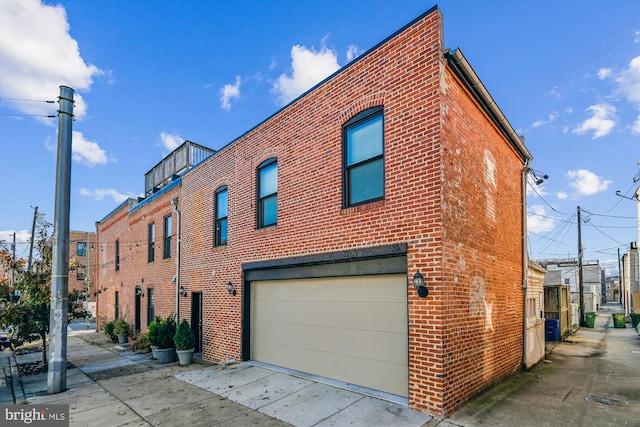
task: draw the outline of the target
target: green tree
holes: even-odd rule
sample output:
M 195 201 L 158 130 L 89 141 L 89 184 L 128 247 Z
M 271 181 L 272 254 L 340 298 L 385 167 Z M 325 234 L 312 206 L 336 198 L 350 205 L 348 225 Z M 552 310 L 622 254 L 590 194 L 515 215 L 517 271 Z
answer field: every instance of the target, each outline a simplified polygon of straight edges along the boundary
M 40 339 L 42 343 L 42 362 L 47 364 L 47 336 L 49 332 L 52 261 L 52 248 L 49 233 L 51 226 L 44 218 L 44 214 L 38 214 L 36 225 L 36 235 L 32 237 L 38 255 L 30 272 L 25 268 L 24 263 L 13 262 L 15 282 L 13 288 L 0 297 L 0 328 L 7 330 L 12 344 L 17 346 Z M 83 303 L 86 299 L 86 294 L 73 289 L 68 296 L 68 320 L 85 317 L 89 314 L 83 309 Z

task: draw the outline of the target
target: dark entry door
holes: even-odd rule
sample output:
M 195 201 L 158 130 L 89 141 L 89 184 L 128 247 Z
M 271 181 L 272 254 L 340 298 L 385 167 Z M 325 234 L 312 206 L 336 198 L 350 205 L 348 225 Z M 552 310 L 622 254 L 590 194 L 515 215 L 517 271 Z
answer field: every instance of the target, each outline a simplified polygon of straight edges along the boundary
M 154 298 L 154 289 L 152 288 L 147 288 L 147 294 L 148 298 L 147 303 L 147 326 L 153 321 L 155 317 Z
M 202 292 L 192 292 L 191 322 L 191 327 L 193 331 L 196 338 L 195 352 L 202 352 Z
M 135 320 L 134 331 L 139 332 L 141 328 L 141 292 L 138 292 L 136 288 L 135 299 Z

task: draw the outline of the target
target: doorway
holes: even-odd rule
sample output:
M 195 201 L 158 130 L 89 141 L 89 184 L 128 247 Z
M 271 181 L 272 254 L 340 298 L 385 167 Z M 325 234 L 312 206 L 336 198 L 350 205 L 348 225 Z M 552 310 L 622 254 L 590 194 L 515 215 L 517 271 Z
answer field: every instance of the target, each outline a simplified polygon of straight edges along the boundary
M 202 296 L 202 292 L 192 292 L 191 317 L 191 327 L 193 331 L 196 338 L 195 348 L 194 352 L 198 353 L 202 351 Z
M 152 288 L 147 288 L 147 294 L 148 298 L 147 305 L 147 327 L 155 318 L 154 297 L 154 289 Z
M 142 290 L 140 286 L 136 286 L 135 291 L 135 317 L 134 332 L 139 333 L 141 329 L 141 306 Z

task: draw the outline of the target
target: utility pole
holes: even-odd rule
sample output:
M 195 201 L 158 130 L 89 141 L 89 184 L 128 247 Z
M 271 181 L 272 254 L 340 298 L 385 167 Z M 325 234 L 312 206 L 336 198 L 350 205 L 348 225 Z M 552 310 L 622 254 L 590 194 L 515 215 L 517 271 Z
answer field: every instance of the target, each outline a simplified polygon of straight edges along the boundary
M 16 234 L 14 231 L 13 235 L 11 247 L 12 253 L 12 262 L 11 267 L 12 265 L 11 276 L 11 287 L 13 288 L 15 285 L 15 273 L 16 253 Z
M 67 338 L 68 308 L 69 233 L 72 142 L 73 103 L 74 90 L 66 86 L 60 86 L 58 118 L 58 135 L 55 202 L 52 269 L 49 338 L 49 359 L 47 385 L 48 394 L 56 394 L 66 390 Z
M 31 238 L 29 254 L 28 263 L 28 271 L 31 272 L 32 265 L 32 261 L 33 249 L 35 237 L 35 230 L 38 211 L 38 207 L 36 205 L 34 212 L 34 216 L 33 220 Z
M 620 295 L 619 297 L 619 301 L 622 305 L 623 301 L 623 291 L 622 272 L 621 263 L 620 252 L 620 248 L 617 249 L 618 257 L 618 271 L 619 273 L 618 278 Z
M 580 326 L 585 326 L 586 324 L 585 319 L 584 302 L 582 261 L 583 253 L 581 233 L 581 210 L 579 205 L 577 208 L 578 235 L 578 271 L 579 293 L 580 315 Z
M 89 242 L 89 234 L 87 231 L 86 236 L 86 244 L 85 248 L 86 264 L 85 274 L 86 290 L 86 298 L 85 303 L 87 304 L 85 308 L 88 313 L 88 305 L 90 293 L 90 275 Z M 86 329 L 88 330 L 90 327 L 90 319 L 88 315 L 85 317 L 86 323 Z

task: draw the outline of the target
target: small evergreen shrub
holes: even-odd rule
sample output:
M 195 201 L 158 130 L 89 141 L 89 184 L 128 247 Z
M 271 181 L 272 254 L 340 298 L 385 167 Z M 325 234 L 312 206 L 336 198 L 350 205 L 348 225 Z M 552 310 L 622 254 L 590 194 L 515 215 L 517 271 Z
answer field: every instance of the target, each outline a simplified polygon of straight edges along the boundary
M 178 350 L 187 350 L 195 348 L 195 336 L 186 319 L 183 319 L 178 326 L 174 338 L 174 342 Z

